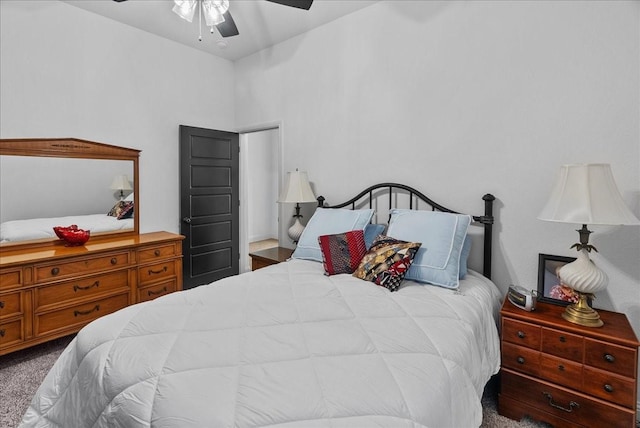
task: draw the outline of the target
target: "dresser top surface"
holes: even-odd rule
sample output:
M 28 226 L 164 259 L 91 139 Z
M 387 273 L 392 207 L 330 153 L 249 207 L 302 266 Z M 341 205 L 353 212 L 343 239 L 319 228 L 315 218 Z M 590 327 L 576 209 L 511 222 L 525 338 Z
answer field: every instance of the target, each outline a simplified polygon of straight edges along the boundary
M 68 247 L 61 241 L 55 243 L 50 245 L 25 249 L 12 250 L 8 248 L 0 250 L 0 268 L 4 268 L 29 262 L 39 262 L 51 259 L 53 260 L 61 258 L 88 255 L 94 252 L 108 251 L 141 246 L 184 239 L 184 236 L 166 232 L 153 232 L 136 235 L 132 235 L 124 237 L 116 237 L 90 240 L 85 244 L 81 246 Z

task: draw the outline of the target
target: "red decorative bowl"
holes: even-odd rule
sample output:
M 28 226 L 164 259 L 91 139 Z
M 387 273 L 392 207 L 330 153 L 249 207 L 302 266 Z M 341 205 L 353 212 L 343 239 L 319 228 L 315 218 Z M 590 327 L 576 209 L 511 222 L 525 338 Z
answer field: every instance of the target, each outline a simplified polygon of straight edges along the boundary
M 89 240 L 90 236 L 90 231 L 88 230 L 79 229 L 77 225 L 71 225 L 67 227 L 57 226 L 53 228 L 54 231 L 57 236 L 66 243 L 67 246 L 79 246 L 85 244 Z

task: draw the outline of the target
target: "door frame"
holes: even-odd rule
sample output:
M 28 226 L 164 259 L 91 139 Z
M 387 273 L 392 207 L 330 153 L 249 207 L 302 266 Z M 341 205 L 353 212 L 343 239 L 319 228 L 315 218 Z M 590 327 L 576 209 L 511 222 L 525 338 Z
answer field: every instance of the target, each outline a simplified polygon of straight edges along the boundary
M 240 236 L 239 250 L 241 255 L 239 268 L 241 273 L 246 272 L 251 270 L 251 261 L 248 255 L 249 251 L 248 222 L 248 204 L 247 200 L 248 188 L 248 180 L 246 148 L 245 144 L 247 134 L 277 129 L 278 131 L 277 148 L 277 154 L 278 194 L 281 192 L 284 185 L 284 129 L 282 121 L 277 121 L 241 127 L 235 130 L 240 136 L 240 147 L 241 147 L 239 160 L 240 188 L 239 194 L 240 198 L 240 210 L 239 214 Z M 291 244 L 286 243 L 285 239 L 287 235 L 280 220 L 282 217 L 282 205 L 278 203 L 278 241 L 280 246 L 293 248 Z

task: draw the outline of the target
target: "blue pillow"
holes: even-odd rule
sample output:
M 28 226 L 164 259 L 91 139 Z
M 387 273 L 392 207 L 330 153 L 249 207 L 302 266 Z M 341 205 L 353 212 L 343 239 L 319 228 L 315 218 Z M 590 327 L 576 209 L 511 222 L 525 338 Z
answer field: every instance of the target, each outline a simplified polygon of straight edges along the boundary
M 422 243 L 405 278 L 419 282 L 428 283 L 454 289 L 459 286 L 460 260 L 463 245 L 471 219 L 469 215 L 454 214 L 432 211 L 422 211 L 393 209 L 387 235 L 398 239 Z
M 460 261 L 459 265 L 460 263 L 459 279 L 463 279 L 466 275 L 468 270 L 468 266 L 467 262 L 471 251 L 471 246 L 472 242 L 471 238 L 468 234 L 465 238 L 461 252 Z
M 292 258 L 311 260 L 322 262 L 322 254 L 318 240 L 318 236 L 338 234 L 354 230 L 364 230 L 365 226 L 369 223 L 375 210 L 370 209 L 356 210 L 321 208 L 317 208 L 304 230 L 292 255 Z
M 377 236 L 383 234 L 386 226 L 383 224 L 367 224 L 364 230 L 364 238 L 365 244 L 367 249 L 371 248 L 374 241 Z

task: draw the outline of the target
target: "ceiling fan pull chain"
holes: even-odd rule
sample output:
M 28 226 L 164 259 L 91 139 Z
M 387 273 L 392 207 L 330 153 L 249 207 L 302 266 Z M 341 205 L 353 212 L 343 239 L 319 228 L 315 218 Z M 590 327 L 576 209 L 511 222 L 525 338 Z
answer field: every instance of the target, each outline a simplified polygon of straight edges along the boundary
M 198 18 L 199 27 L 199 40 L 201 43 L 202 39 L 202 33 L 201 29 L 202 23 L 202 5 L 200 1 L 198 2 L 199 20 Z

